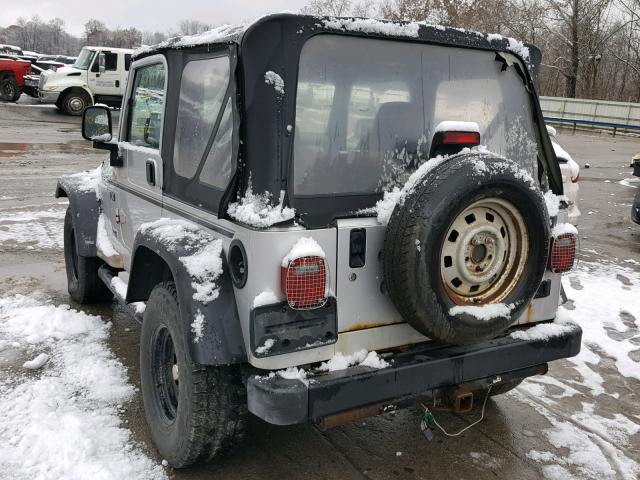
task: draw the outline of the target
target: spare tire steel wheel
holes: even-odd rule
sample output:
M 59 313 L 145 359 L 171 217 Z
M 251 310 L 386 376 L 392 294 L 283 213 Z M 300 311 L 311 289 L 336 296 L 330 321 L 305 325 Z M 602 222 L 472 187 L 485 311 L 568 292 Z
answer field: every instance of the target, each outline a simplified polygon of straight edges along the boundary
M 519 318 L 531 301 L 541 282 L 546 269 L 549 246 L 549 218 L 542 194 L 516 163 L 491 155 L 475 153 L 466 153 L 450 157 L 434 165 L 394 209 L 385 234 L 384 251 L 385 284 L 392 300 L 404 319 L 420 332 L 432 339 L 448 343 L 467 344 L 495 337 Z M 504 304 L 505 308 L 481 316 L 467 309 L 451 310 L 455 306 L 481 307 L 488 304 Z

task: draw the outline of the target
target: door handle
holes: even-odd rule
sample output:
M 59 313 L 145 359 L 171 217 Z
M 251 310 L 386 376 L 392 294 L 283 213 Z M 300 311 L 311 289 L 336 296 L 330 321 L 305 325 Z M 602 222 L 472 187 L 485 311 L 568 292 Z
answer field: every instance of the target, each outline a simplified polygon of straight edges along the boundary
M 115 87 L 118 88 L 119 88 L 120 84 L 120 81 L 119 80 L 115 80 Z
M 155 162 L 151 161 L 152 160 L 147 160 L 146 163 L 146 177 L 147 183 L 153 186 L 155 186 Z

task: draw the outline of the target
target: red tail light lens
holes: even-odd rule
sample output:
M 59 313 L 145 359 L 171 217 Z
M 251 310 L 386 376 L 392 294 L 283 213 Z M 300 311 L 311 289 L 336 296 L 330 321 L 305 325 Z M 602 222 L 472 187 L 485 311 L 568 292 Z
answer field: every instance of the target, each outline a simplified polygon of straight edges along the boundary
M 326 303 L 328 295 L 328 270 L 324 259 L 316 256 L 309 256 L 307 257 L 301 257 L 291 261 L 287 267 L 281 267 L 281 287 L 291 308 L 300 310 L 317 308 L 322 306 Z
M 573 234 L 563 234 L 552 239 L 551 253 L 550 258 L 550 267 L 553 273 L 561 273 L 568 272 L 573 267 L 576 254 L 577 237 Z
M 480 134 L 476 132 L 458 132 L 448 131 L 443 133 L 442 144 L 449 145 L 451 144 L 469 146 L 476 146 L 480 144 Z

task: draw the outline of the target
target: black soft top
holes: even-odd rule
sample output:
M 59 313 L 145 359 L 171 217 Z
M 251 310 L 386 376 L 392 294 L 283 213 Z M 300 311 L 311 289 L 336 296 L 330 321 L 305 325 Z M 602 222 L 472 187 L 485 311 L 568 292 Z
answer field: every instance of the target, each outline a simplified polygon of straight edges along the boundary
M 545 129 L 544 121 L 537 96 L 537 77 L 542 54 L 537 47 L 503 36 L 415 22 L 395 22 L 360 18 L 324 17 L 290 14 L 276 14 L 263 17 L 247 25 L 219 27 L 203 34 L 173 38 L 154 46 L 138 49 L 133 55 L 135 60 L 157 53 L 177 53 L 185 48 L 195 52 L 208 52 L 226 49 L 236 56 L 235 75 L 237 87 L 240 136 L 237 146 L 239 168 L 229 189 L 223 197 L 218 214 L 225 217 L 227 204 L 243 194 L 251 178 L 253 192 L 269 192 L 278 200 L 281 191 L 285 192 L 285 204 L 295 208 L 302 223 L 309 228 L 318 228 L 332 224 L 335 219 L 363 208 L 372 207 L 382 194 L 342 198 L 329 208 L 325 205 L 316 211 L 313 202 L 296 202 L 290 181 L 293 155 L 293 134 L 289 125 L 295 125 L 296 87 L 300 54 L 303 46 L 312 36 L 325 33 L 468 48 L 516 55 L 527 67 L 527 72 L 522 72 L 527 90 L 532 94 L 532 106 L 541 141 L 540 163 L 553 191 L 562 194 L 561 174 Z M 276 72 L 284 82 L 284 94 L 279 94 L 265 80 L 265 72 Z

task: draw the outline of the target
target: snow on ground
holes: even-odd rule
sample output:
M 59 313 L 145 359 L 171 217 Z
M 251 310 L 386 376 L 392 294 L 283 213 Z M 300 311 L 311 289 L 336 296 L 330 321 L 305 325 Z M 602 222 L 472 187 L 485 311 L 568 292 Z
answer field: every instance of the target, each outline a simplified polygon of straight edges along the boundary
M 24 296 L 0 297 L 0 349 L 12 349 L 11 356 L 43 361 L 38 371 L 16 366 L 10 375 L 0 376 L 0 472 L 9 473 L 14 480 L 39 479 L 43 480 L 74 479 L 166 479 L 162 468 L 147 457 L 133 441 L 130 432 L 121 422 L 118 412 L 134 393 L 134 388 L 128 383 L 126 370 L 105 345 L 111 326 L 97 317 L 73 310 L 66 306 L 56 306 Z
M 559 310 L 559 318 L 577 323 L 583 328 L 583 340 L 581 353 L 567 362 L 576 369 L 579 376 L 533 377 L 520 386 L 513 395 L 535 409 L 548 420 L 549 426 L 541 429 L 542 435 L 556 450 L 545 451 L 533 450 L 527 455 L 530 459 L 541 464 L 545 479 L 640 479 L 640 465 L 634 458 L 631 438 L 640 434 L 640 417 L 632 418 L 618 412 L 598 411 L 593 401 L 609 396 L 616 401 L 627 392 L 616 392 L 607 384 L 605 364 L 612 362 L 617 375 L 626 378 L 630 389 L 640 380 L 640 279 L 640 273 L 622 266 L 583 262 L 576 270 L 564 277 L 563 284 L 570 301 Z M 566 412 L 567 405 L 580 404 L 579 411 Z M 567 397 L 575 397 L 579 402 L 560 402 Z
M 63 247 L 63 231 L 66 208 L 56 206 L 43 210 L 33 211 L 25 210 L 9 213 L 2 212 L 0 219 L 0 251 L 6 248 L 18 245 L 22 248 L 29 250 L 58 249 Z

